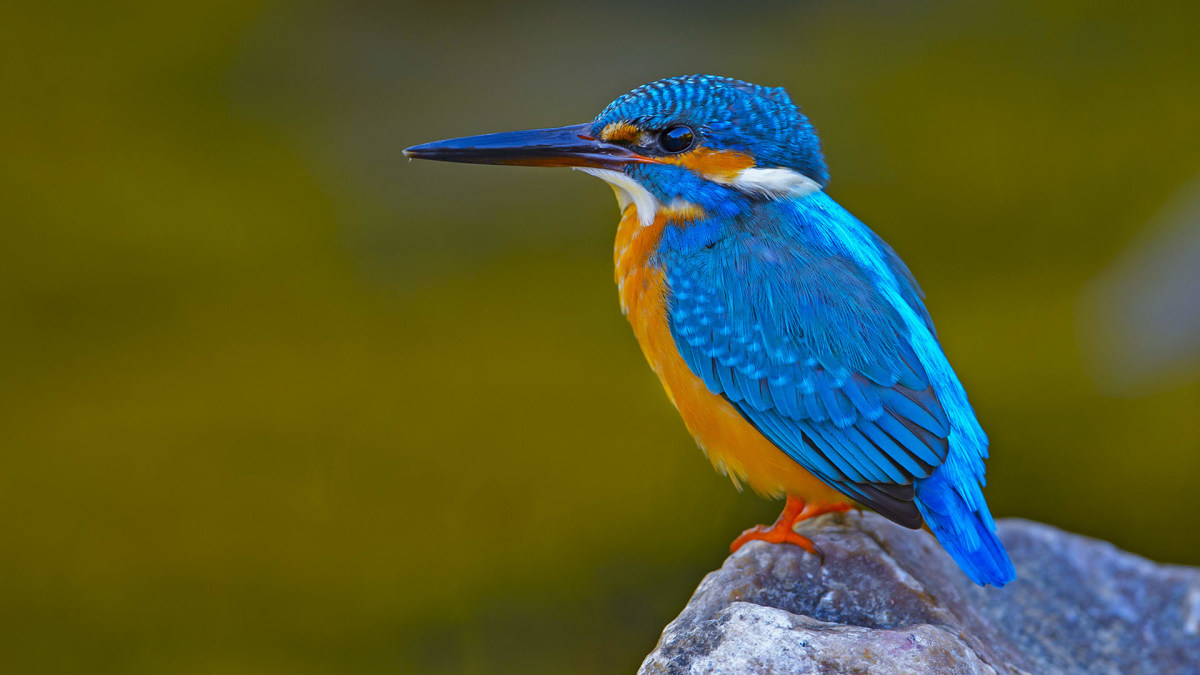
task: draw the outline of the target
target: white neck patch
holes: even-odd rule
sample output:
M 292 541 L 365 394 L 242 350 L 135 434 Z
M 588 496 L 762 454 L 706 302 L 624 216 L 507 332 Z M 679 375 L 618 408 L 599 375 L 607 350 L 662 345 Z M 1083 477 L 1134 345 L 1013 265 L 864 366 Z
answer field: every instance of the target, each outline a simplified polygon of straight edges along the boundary
M 635 206 L 640 224 L 644 227 L 652 224 L 661 205 L 656 197 L 635 180 L 631 178 L 623 172 L 607 169 L 584 167 L 574 167 L 578 170 L 601 179 L 610 184 L 616 193 L 620 208 L 623 212 L 631 203 Z
M 789 197 L 800 197 L 821 190 L 821 186 L 815 181 L 800 173 L 786 168 L 762 168 L 752 167 L 740 171 L 728 184 L 742 192 L 774 198 Z
M 820 191 L 821 187 L 817 182 L 798 172 L 785 168 L 762 168 L 752 167 L 740 171 L 731 181 L 720 181 L 744 193 L 773 198 L 796 198 Z M 652 223 L 662 206 L 656 197 L 635 180 L 622 172 L 608 169 L 584 167 L 575 167 L 575 169 L 603 180 L 613 187 L 619 203 L 619 208 L 623 211 L 631 204 L 635 206 L 640 224 L 645 227 Z

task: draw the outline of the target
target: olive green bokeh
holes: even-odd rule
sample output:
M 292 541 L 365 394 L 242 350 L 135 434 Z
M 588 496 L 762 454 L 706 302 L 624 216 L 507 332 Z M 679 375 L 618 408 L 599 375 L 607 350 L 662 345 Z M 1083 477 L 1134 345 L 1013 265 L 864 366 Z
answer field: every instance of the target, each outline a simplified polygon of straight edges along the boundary
M 831 193 L 893 243 L 921 280 L 944 342 L 994 443 L 987 495 L 997 516 L 1025 516 L 1105 539 L 1158 560 L 1200 564 L 1194 484 L 1200 472 L 1200 383 L 1121 398 L 1103 395 L 1084 366 L 1076 319 L 1080 293 L 1200 169 L 1198 8 L 1086 2 L 879 3 L 699 4 L 469 4 L 439 9 L 391 3 L 34 3 L 0 8 L 0 220 L 0 341 L 4 374 L 0 379 L 0 667 L 7 672 L 630 672 L 740 528 L 772 518 L 778 505 L 735 492 L 700 456 L 653 379 L 618 311 L 609 265 L 616 210 L 607 187 L 572 172 L 404 163 L 400 148 L 440 137 L 583 122 L 630 87 L 668 75 L 707 72 L 787 87 L 821 131 L 833 175 Z

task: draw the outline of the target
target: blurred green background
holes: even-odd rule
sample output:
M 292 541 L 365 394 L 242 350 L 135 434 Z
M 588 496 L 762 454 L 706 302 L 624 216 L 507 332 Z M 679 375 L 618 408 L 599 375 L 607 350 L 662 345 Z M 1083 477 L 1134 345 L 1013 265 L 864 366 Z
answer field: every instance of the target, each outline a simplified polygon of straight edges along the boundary
M 583 122 L 633 86 L 669 75 L 707 72 L 787 87 L 821 131 L 834 177 L 829 192 L 893 243 L 922 281 L 944 342 L 994 443 L 987 494 L 996 515 L 1040 519 L 1162 561 L 1200 564 L 1195 483 L 1200 471 L 1200 384 L 1192 339 L 1148 372 L 1136 364 L 1138 310 L 1163 293 L 1195 298 L 1186 282 L 1145 290 L 1145 243 L 1196 232 L 1198 219 L 1170 215 L 1200 189 L 1200 10 L 1195 3 L 998 2 L 628 3 L 535 4 L 269 3 L 240 1 L 183 3 L 6 3 L 0 6 L 0 365 L 0 665 L 5 672 L 261 673 L 408 672 L 631 672 L 742 527 L 773 519 L 779 506 L 736 491 L 710 468 L 670 408 L 619 313 L 609 265 L 617 213 L 610 189 L 574 172 L 404 162 L 402 147 L 448 136 Z

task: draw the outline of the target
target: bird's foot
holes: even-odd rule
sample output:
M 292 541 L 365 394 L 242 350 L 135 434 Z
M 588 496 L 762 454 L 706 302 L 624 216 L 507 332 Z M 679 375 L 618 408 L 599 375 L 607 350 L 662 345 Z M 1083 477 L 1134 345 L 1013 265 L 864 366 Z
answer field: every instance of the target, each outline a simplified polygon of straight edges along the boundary
M 820 548 L 810 539 L 793 531 L 789 526 L 780 526 L 776 524 L 771 526 L 757 525 L 742 532 L 731 545 L 731 552 L 735 552 L 748 542 L 756 540 L 772 543 L 790 543 L 800 547 L 808 552 L 819 556 L 823 562 L 824 555 Z
M 818 555 L 823 563 L 825 554 L 810 539 L 795 532 L 794 527 L 796 523 L 828 513 L 849 511 L 852 507 L 849 503 L 838 503 L 822 505 L 808 504 L 801 499 L 788 495 L 784 508 L 777 520 L 770 526 L 758 525 L 744 531 L 731 545 L 731 552 L 735 552 L 750 541 L 759 540 L 771 543 L 792 543 L 813 554 Z

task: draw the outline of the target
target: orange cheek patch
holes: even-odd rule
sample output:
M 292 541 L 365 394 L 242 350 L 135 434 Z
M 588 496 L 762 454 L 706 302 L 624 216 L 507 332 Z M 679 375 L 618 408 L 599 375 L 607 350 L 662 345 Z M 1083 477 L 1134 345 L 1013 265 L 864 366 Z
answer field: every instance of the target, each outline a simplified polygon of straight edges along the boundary
M 629 142 L 633 142 L 637 141 L 642 133 L 641 129 L 633 125 L 626 122 L 614 122 L 609 124 L 601 131 L 600 136 L 601 140 L 608 142 L 616 142 L 620 141 Z
M 680 155 L 663 157 L 659 161 L 680 165 L 708 179 L 725 183 L 732 182 L 742 170 L 756 166 L 752 157 L 744 153 L 726 150 L 716 150 L 704 147 L 698 147 L 691 151 Z

